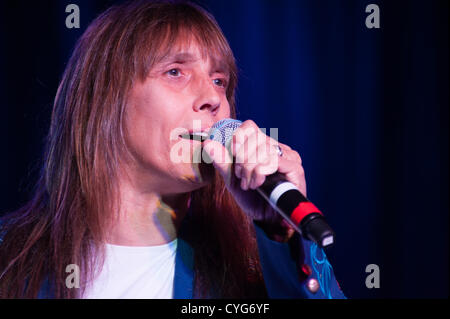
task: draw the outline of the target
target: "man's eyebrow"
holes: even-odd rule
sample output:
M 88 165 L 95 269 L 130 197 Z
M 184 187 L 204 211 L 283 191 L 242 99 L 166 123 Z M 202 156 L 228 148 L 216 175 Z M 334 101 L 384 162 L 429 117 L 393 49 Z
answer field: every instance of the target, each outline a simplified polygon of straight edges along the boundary
M 213 64 L 213 68 L 214 72 L 222 73 L 228 76 L 229 76 L 229 70 L 228 66 L 225 62 L 216 60 Z
M 179 52 L 177 53 L 169 54 L 161 58 L 156 64 L 163 65 L 171 63 L 186 63 L 193 62 L 197 60 L 196 56 L 188 52 Z M 228 66 L 225 62 L 220 59 L 214 59 L 210 62 L 212 62 L 212 67 L 214 70 L 214 72 L 217 72 L 225 74 L 228 76 L 229 74 Z
M 158 61 L 158 63 L 162 64 L 163 63 L 182 62 L 192 62 L 196 60 L 194 56 L 190 53 L 186 52 L 181 52 L 179 53 L 169 54 L 165 56 Z

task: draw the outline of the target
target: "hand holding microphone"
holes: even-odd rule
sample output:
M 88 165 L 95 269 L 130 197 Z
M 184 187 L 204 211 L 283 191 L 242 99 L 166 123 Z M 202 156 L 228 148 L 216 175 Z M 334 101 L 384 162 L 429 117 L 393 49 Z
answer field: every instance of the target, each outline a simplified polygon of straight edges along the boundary
M 303 168 L 299 154 L 288 146 L 278 142 L 264 134 L 252 120 L 242 122 L 231 119 L 224 119 L 214 124 L 209 133 L 209 139 L 203 143 L 203 149 L 211 159 L 214 166 L 223 177 L 229 190 L 240 207 L 252 218 L 256 221 L 279 223 L 282 219 L 304 237 L 315 242 L 321 247 L 328 247 L 334 243 L 334 233 L 326 222 L 322 214 L 306 197 L 306 185 Z

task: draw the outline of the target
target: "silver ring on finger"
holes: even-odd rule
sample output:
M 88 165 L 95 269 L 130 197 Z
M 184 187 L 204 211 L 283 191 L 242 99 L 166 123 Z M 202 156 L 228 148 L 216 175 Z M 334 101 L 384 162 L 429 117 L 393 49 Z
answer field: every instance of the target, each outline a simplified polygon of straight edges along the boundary
M 275 147 L 277 151 L 277 155 L 281 157 L 282 157 L 283 153 L 283 152 L 280 146 L 278 145 L 274 145 L 274 147 Z

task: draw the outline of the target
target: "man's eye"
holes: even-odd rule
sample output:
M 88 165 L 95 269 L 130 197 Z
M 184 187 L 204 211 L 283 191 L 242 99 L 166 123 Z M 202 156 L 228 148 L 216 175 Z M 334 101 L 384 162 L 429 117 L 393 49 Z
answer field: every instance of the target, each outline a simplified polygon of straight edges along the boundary
M 178 69 L 172 69 L 166 72 L 166 73 L 172 76 L 179 76 L 180 74 L 180 70 Z
M 222 79 L 215 79 L 213 80 L 216 85 L 220 86 L 225 88 L 227 84 L 226 80 Z

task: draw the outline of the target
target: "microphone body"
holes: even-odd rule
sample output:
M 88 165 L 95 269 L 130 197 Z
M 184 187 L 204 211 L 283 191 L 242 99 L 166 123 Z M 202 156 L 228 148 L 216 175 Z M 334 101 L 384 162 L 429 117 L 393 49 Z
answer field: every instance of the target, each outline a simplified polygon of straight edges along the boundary
M 264 184 L 256 189 L 259 194 L 303 237 L 316 243 L 322 248 L 333 246 L 335 234 L 326 221 L 321 211 L 303 195 L 295 185 L 287 181 L 283 174 L 276 172 L 266 177 Z M 224 119 L 214 124 L 209 133 L 209 138 L 219 142 L 223 145 L 228 148 L 231 142 L 233 133 L 243 122 L 232 119 Z

